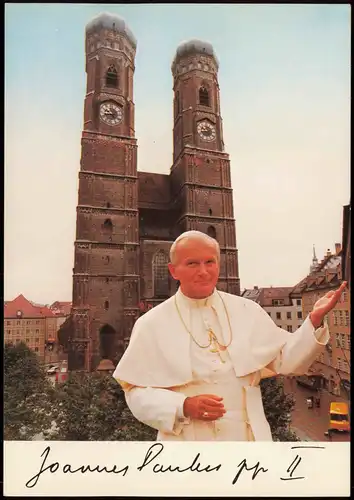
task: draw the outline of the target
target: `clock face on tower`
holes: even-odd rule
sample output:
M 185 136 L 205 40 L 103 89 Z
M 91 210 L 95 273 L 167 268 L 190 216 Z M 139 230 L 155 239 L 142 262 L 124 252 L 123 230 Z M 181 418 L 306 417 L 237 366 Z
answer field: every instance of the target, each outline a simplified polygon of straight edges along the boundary
M 100 105 L 100 119 L 105 123 L 112 126 L 117 125 L 122 121 L 123 116 L 123 112 L 121 107 L 116 104 L 112 102 L 105 102 Z
M 202 121 L 198 123 L 197 128 L 198 135 L 200 136 L 202 140 L 207 141 L 211 141 L 215 140 L 216 136 L 216 132 L 215 127 L 214 125 L 207 121 Z

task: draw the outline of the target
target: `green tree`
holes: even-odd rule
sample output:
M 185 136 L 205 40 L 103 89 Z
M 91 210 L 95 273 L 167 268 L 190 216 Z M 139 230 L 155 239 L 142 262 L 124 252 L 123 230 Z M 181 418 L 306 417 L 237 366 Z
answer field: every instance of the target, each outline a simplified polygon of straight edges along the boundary
M 53 389 L 46 377 L 44 369 L 40 363 L 38 356 L 22 342 L 15 345 L 9 344 L 5 345 L 4 352 L 4 436 L 5 440 L 30 440 L 37 434 L 43 432 L 44 436 L 50 428 L 53 420 L 52 402 L 54 394 Z
M 156 440 L 156 431 L 136 420 L 131 413 L 126 404 L 123 390 L 111 376 L 98 373 L 71 373 L 67 381 L 57 387 L 56 394 L 56 416 L 57 432 L 52 435 L 52 439 L 66 440 L 113 441 L 117 440 L 134 441 Z
M 270 425 L 272 436 L 274 441 L 299 441 L 299 439 L 294 432 L 290 431 L 291 413 L 295 405 L 294 396 L 284 393 L 283 383 L 281 379 L 274 377 L 270 378 L 264 379 L 261 382 L 261 389 L 264 409 L 266 417 Z

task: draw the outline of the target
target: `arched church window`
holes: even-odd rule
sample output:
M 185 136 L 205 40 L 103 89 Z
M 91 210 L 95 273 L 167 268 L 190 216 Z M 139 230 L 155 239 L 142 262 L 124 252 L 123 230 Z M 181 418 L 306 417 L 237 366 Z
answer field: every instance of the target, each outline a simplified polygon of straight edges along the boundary
M 207 106 L 209 107 L 210 105 L 209 92 L 207 88 L 203 86 L 199 88 L 199 103 L 202 105 Z
M 169 261 L 168 257 L 165 252 L 160 251 L 155 254 L 153 261 L 153 269 L 154 291 L 154 297 L 169 297 L 169 273 L 167 265 Z
M 101 329 L 99 333 L 99 342 L 100 354 L 103 359 L 109 359 L 112 355 L 114 351 L 116 331 L 109 325 L 104 325 Z
M 175 99 L 175 103 L 176 115 L 178 115 L 180 111 L 180 94 L 178 90 L 176 93 Z
M 106 85 L 109 87 L 118 87 L 118 76 L 116 68 L 112 65 L 108 68 L 106 75 Z
M 104 222 L 102 227 L 104 232 L 109 234 L 112 233 L 113 229 L 113 224 L 111 220 L 112 219 L 106 219 Z
M 216 230 L 214 226 L 209 226 L 207 229 L 207 234 L 211 237 L 215 239 L 216 239 Z

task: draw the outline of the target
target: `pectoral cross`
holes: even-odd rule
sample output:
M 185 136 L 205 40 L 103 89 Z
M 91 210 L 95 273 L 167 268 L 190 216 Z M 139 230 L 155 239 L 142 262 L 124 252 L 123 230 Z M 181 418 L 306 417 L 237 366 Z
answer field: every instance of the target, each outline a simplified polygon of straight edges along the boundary
M 220 345 L 217 340 L 216 336 L 212 330 L 210 328 L 208 332 L 209 333 L 210 347 L 210 352 L 215 353 L 217 353 L 222 363 L 225 363 L 225 360 L 222 359 L 220 350 L 225 350 L 224 346 L 220 346 Z

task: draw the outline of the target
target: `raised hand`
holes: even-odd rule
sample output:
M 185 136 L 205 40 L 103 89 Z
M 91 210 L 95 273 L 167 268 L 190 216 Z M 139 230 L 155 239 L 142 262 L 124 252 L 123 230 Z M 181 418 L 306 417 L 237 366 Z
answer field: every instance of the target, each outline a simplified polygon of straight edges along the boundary
M 226 411 L 222 402 L 221 402 L 223 398 L 210 394 L 203 394 L 197 396 L 191 397 L 187 397 L 184 403 L 183 409 L 185 417 L 189 417 L 193 419 L 197 419 L 207 421 L 212 421 L 222 417 Z
M 343 282 L 339 288 L 334 291 L 330 291 L 325 295 L 318 300 L 314 305 L 313 309 L 310 314 L 310 318 L 312 323 L 315 328 L 317 328 L 321 325 L 326 314 L 333 309 L 339 300 L 343 292 L 347 285 L 347 282 Z

